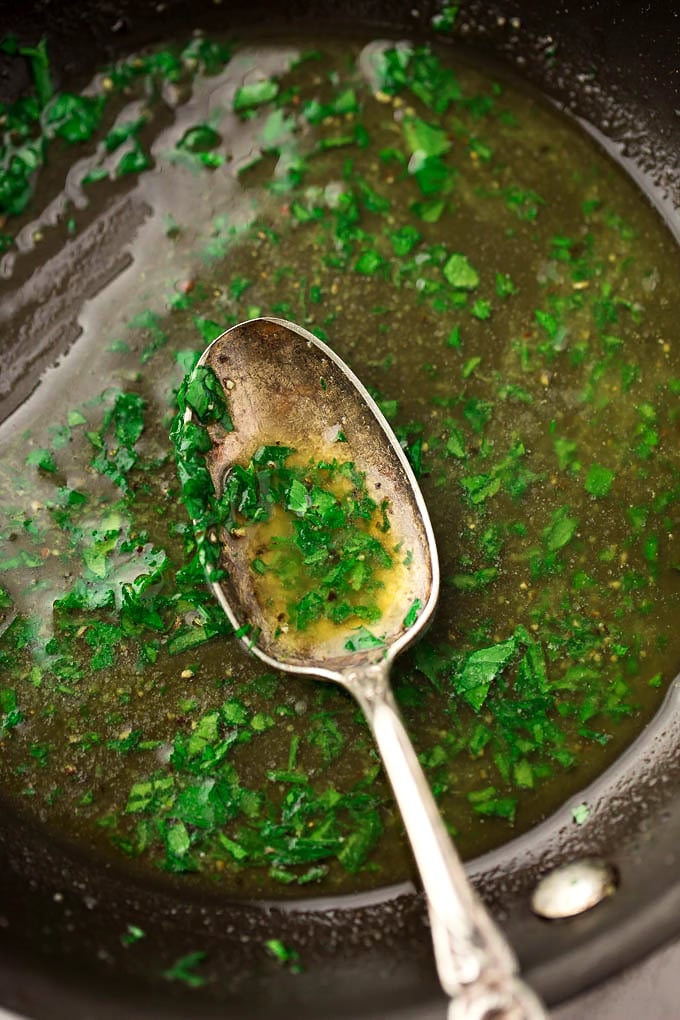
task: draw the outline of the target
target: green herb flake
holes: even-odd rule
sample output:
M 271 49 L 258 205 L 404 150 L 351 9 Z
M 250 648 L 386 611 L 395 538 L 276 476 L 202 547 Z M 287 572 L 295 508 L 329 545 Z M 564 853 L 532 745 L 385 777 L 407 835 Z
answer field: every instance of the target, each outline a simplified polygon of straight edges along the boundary
M 447 281 L 454 287 L 466 290 L 474 290 L 479 284 L 480 280 L 479 275 L 465 256 L 459 253 L 454 253 L 449 257 L 444 265 L 443 270 L 444 275 Z
M 456 325 L 449 333 L 446 340 L 447 346 L 457 349 L 461 349 L 462 343 L 460 333 L 460 326 Z
M 355 635 L 347 640 L 344 646 L 347 650 L 352 652 L 372 650 L 380 648 L 384 648 L 385 644 L 384 640 L 374 635 L 366 628 L 362 626 L 356 630 Z
M 517 288 L 508 274 L 500 272 L 497 272 L 495 278 L 495 286 L 496 294 L 501 298 L 506 298 L 516 293 L 517 293 Z
M 483 816 L 498 817 L 513 823 L 516 812 L 517 804 L 517 797 L 499 797 L 495 788 L 491 786 L 481 790 L 468 793 L 468 800 L 476 813 Z
M 506 641 L 492 646 L 480 649 L 467 656 L 461 668 L 455 674 L 452 681 L 454 691 L 478 713 L 484 704 L 494 681 L 517 653 L 517 639 L 513 637 Z
M 104 139 L 104 146 L 108 152 L 114 151 L 129 139 L 135 137 L 146 123 L 146 117 L 141 117 L 134 120 L 123 122 L 114 126 Z
M 15 690 L 10 688 L 0 688 L 0 738 L 4 737 L 10 730 L 12 730 L 24 721 L 24 713 L 19 709 L 17 695 Z
M 168 981 L 181 983 L 190 988 L 195 989 L 206 986 L 208 979 L 197 973 L 196 969 L 205 961 L 207 954 L 203 951 L 196 951 L 187 954 L 174 962 L 171 967 L 162 972 L 162 976 Z
M 401 227 L 393 231 L 389 234 L 389 238 L 396 255 L 402 257 L 408 255 L 417 246 L 421 239 L 421 234 L 416 228 L 409 224 Z
M 416 598 L 412 603 L 403 621 L 403 625 L 407 630 L 414 625 L 418 618 L 419 612 L 422 607 L 422 603 L 421 600 Z
M 288 946 L 279 939 L 273 938 L 265 941 L 264 946 L 272 957 L 280 964 L 287 967 L 293 973 L 300 973 L 302 970 L 298 952 L 293 948 Z
M 374 249 L 369 249 L 361 253 L 354 265 L 354 270 L 361 275 L 373 275 L 383 266 L 384 262 L 382 256 Z
M 575 823 L 580 826 L 586 822 L 590 815 L 590 807 L 584 802 L 582 802 L 572 808 L 572 817 Z
M 485 567 L 471 573 L 463 574 L 462 573 L 456 574 L 446 580 L 446 583 L 451 585 L 461 592 L 474 592 L 482 590 L 489 586 L 499 575 L 499 570 L 495 567 Z
M 271 79 L 263 79 L 258 81 L 241 86 L 236 92 L 233 105 L 234 110 L 238 112 L 248 111 L 265 104 L 276 98 L 279 92 L 279 84 Z
M 187 130 L 177 144 L 177 148 L 192 153 L 199 153 L 211 150 L 219 146 L 221 142 L 221 138 L 218 132 L 208 124 L 203 123 L 193 126 Z
M 585 490 L 592 496 L 596 498 L 604 497 L 608 495 L 615 477 L 614 471 L 598 464 L 593 464 L 589 469 L 584 484 Z
M 121 944 L 125 947 L 129 947 L 145 937 L 145 932 L 140 926 L 128 923 L 125 933 L 121 937 Z
M 37 449 L 30 452 L 26 458 L 25 462 L 27 466 L 34 466 L 48 473 L 56 473 L 57 467 L 53 455 L 49 450 L 43 449 Z
M 287 508 L 292 512 L 302 516 L 306 513 L 311 504 L 305 485 L 297 479 L 293 479 L 288 493 Z
M 473 505 L 478 505 L 484 503 L 485 501 L 499 492 L 501 487 L 501 476 L 488 473 L 481 473 L 467 476 L 460 479 L 460 484 L 463 489 L 466 496 Z
M 413 202 L 410 207 L 413 212 L 426 223 L 437 223 L 446 209 L 446 201 L 442 199 L 434 199 Z
M 152 165 L 150 156 L 145 152 L 137 142 L 121 157 L 116 167 L 116 175 L 119 177 L 140 173 L 147 169 Z
M 61 93 L 51 101 L 44 113 L 44 122 L 54 134 L 62 138 L 69 143 L 86 142 L 95 132 L 99 126 L 102 114 L 103 102 L 102 98 L 97 96 L 93 97 L 75 95 L 68 93 Z
M 477 367 L 481 364 L 482 360 L 481 356 L 475 356 L 468 359 L 464 364 L 461 370 L 461 375 L 463 379 L 468 379 L 473 374 Z
M 480 299 L 475 301 L 471 309 L 471 314 L 480 321 L 486 321 L 491 317 L 492 311 L 491 303 L 488 300 Z
M 576 464 L 577 443 L 565 437 L 556 437 L 554 440 L 554 447 L 555 453 L 558 463 L 559 469 L 563 471 L 571 467 L 576 470 L 577 462 Z
M 464 459 L 467 455 L 465 438 L 462 430 L 456 427 L 452 427 L 445 447 L 447 454 L 459 459 Z
M 542 535 L 543 544 L 549 553 L 557 552 L 570 542 L 578 530 L 579 522 L 577 518 L 570 516 L 570 507 L 564 506 L 554 511 L 549 525 L 543 530 Z
M 229 415 L 222 387 L 216 375 L 210 367 L 203 365 L 197 365 L 185 382 L 183 397 L 187 406 L 191 408 L 204 425 L 219 422 L 228 431 L 233 431 L 233 424 Z
M 405 117 L 402 124 L 406 145 L 409 152 L 417 156 L 427 157 L 438 156 L 448 152 L 451 147 L 451 142 L 445 130 L 430 124 L 416 117 Z
M 452 33 L 459 13 L 460 7 L 459 2 L 442 6 L 440 11 L 433 16 L 431 23 L 434 30 L 444 34 Z

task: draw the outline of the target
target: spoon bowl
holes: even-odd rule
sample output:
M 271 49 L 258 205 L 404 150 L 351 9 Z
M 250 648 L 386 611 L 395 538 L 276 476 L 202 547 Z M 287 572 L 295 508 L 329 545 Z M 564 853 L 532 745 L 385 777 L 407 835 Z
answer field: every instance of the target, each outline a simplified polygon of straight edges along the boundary
M 542 1020 L 546 1015 L 536 996 L 518 977 L 515 955 L 468 882 L 402 721 L 389 684 L 389 670 L 395 657 L 418 637 L 435 612 L 439 588 L 439 569 L 435 540 L 425 502 L 403 450 L 375 401 L 343 361 L 326 345 L 302 327 L 282 319 L 258 318 L 236 325 L 216 339 L 200 357 L 197 368 L 211 370 L 229 414 L 206 424 L 189 401 L 174 441 L 182 443 L 181 429 L 205 428 L 204 461 L 219 506 L 234 468 L 276 454 L 276 448 L 304 453 L 307 461 L 352 461 L 363 474 L 372 505 L 381 504 L 392 550 L 398 553 L 398 568 L 385 587 L 377 633 L 365 645 L 352 639 L 351 624 L 331 624 L 292 636 L 260 595 L 252 567 L 255 550 L 248 540 L 248 528 L 227 527 L 218 511 L 203 528 L 202 539 L 213 545 L 207 577 L 224 611 L 249 651 L 273 668 L 339 683 L 357 699 L 370 725 L 400 809 L 426 895 L 437 968 L 443 990 L 451 997 L 448 1020 Z
M 210 427 L 212 445 L 206 460 L 216 493 L 220 495 L 233 464 L 247 464 L 259 448 L 279 446 L 306 451 L 318 460 L 347 459 L 349 453 L 366 474 L 367 491 L 376 503 L 385 503 L 392 533 L 404 549 L 397 571 L 390 571 L 389 588 L 380 625 L 381 647 L 361 651 L 347 651 L 344 628 L 326 628 L 321 636 L 297 636 L 294 645 L 277 632 L 276 621 L 261 606 L 249 565 L 249 543 L 221 528 L 220 539 L 225 576 L 211 583 L 216 596 L 247 648 L 274 668 L 342 682 L 342 673 L 367 661 L 392 660 L 416 638 L 432 617 L 439 593 L 439 569 L 435 540 L 427 509 L 408 460 L 377 404 L 355 375 L 328 346 L 300 326 L 278 319 L 258 319 L 236 325 L 214 341 L 204 352 L 198 363 L 212 369 L 227 395 L 234 430 L 223 434 L 217 425 Z M 413 623 L 405 623 L 408 608 L 417 605 Z

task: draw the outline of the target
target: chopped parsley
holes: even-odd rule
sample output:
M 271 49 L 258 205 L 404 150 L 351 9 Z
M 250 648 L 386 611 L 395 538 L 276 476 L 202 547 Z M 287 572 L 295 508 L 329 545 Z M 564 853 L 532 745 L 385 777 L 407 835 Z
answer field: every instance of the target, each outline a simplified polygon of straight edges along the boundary
M 227 476 L 223 493 L 217 504 L 219 520 L 231 534 L 253 528 L 251 545 L 259 551 L 251 563 L 257 592 L 260 576 L 266 592 L 267 613 L 302 632 L 323 618 L 338 626 L 377 622 L 382 614 L 378 599 L 385 586 L 384 574 L 393 567 L 393 557 L 386 547 L 383 535 L 390 529 L 385 506 L 369 497 L 365 475 L 350 461 L 311 461 L 299 468 L 290 463 L 295 451 L 287 447 L 261 447 L 247 466 L 234 465 Z
M 148 276 L 145 250 L 97 336 L 78 339 L 89 359 L 71 398 L 45 377 L 44 405 L 24 437 L 5 430 L 0 515 L 0 729 L 3 785 L 52 821 L 65 818 L 143 866 L 272 897 L 283 888 L 345 889 L 399 878 L 394 807 L 365 725 L 343 692 L 265 673 L 238 655 L 231 626 L 204 581 L 221 577 L 219 528 L 242 529 L 241 543 L 268 527 L 268 540 L 248 554 L 254 584 L 281 587 L 286 626 L 306 628 L 348 613 L 340 644 L 380 658 L 385 648 L 379 613 L 410 553 L 389 530 L 380 492 L 341 464 L 348 429 L 339 428 L 334 465 L 271 449 L 231 479 L 229 497 L 215 492 L 205 461 L 209 439 L 233 428 L 221 381 L 196 362 L 204 346 L 235 322 L 264 313 L 291 318 L 337 346 L 374 393 L 420 479 L 438 539 L 444 582 L 433 627 L 395 667 L 396 693 L 442 811 L 466 853 L 478 852 L 570 796 L 575 825 L 586 820 L 575 786 L 602 767 L 646 718 L 677 670 L 678 460 L 670 440 L 678 421 L 671 259 L 647 208 L 622 192 L 595 150 L 586 166 L 564 132 L 550 136 L 551 111 L 528 107 L 522 96 L 424 45 L 385 45 L 371 51 L 369 73 L 326 49 L 295 62 L 274 47 L 266 75 L 231 64 L 232 46 L 198 34 L 189 40 L 115 60 L 81 95 L 64 90 L 50 70 L 47 46 L 6 39 L 2 48 L 31 75 L 27 94 L 4 107 L 0 146 L 0 250 L 10 250 L 20 230 L 36 249 L 79 243 L 102 224 L 98 214 L 149 181 L 161 238 Z M 201 954 L 187 953 L 165 975 L 190 986 L 211 977 Z M 235 176 L 244 198 L 238 216 L 208 198 Z M 273 937 L 261 951 L 271 967 L 297 967 L 293 949 Z M 414 603 L 403 610 L 403 627 L 415 626 L 422 608 Z M 131 923 L 120 939 L 131 948 L 144 932 Z M 447 32 L 458 11 L 451 3 L 436 21 Z M 532 161 L 521 158 L 530 117 Z M 211 102 L 216 73 L 227 102 Z M 57 195 L 71 168 L 68 197 Z M 191 217 L 175 198 L 191 197 Z
M 188 988 L 195 989 L 202 987 L 208 983 L 208 979 L 196 971 L 205 960 L 207 954 L 202 951 L 193 951 L 176 960 L 169 968 L 164 971 L 162 976 L 168 981 L 181 983 Z

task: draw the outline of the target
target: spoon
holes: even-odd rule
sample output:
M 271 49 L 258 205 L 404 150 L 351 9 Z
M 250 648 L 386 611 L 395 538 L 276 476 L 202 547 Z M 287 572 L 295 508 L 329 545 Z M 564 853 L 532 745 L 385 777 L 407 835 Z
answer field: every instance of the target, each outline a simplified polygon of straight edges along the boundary
M 218 498 L 234 464 L 246 465 L 261 446 L 283 445 L 324 460 L 338 456 L 339 444 L 365 476 L 370 496 L 389 507 L 390 530 L 410 553 L 389 591 L 380 622 L 383 639 L 378 646 L 348 650 L 347 627 L 338 624 L 292 641 L 258 599 L 248 543 L 223 527 L 207 537 L 219 543 L 220 572 L 207 575 L 216 596 L 237 633 L 250 652 L 275 669 L 338 683 L 353 695 L 365 713 L 398 803 L 427 899 L 437 971 L 443 990 L 451 999 L 447 1020 L 540 1020 L 547 1017 L 536 995 L 518 976 L 516 956 L 469 883 L 401 719 L 388 681 L 392 661 L 420 635 L 435 611 L 439 587 L 439 566 L 434 536 L 424 499 L 400 444 L 373 399 L 355 375 L 329 347 L 297 324 L 276 318 L 256 318 L 232 327 L 210 344 L 197 364 L 211 368 L 221 385 L 233 424 L 231 432 L 216 424 L 205 426 L 211 443 L 204 458 Z M 188 406 L 183 422 L 202 424 Z

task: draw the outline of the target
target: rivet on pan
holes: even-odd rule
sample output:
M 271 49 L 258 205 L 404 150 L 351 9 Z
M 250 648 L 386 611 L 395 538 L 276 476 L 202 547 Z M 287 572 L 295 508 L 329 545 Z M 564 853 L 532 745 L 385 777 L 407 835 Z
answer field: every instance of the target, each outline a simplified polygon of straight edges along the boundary
M 541 879 L 536 886 L 532 894 L 530 903 L 532 911 L 539 916 L 546 919 L 561 919 L 580 915 L 615 893 L 618 883 L 617 874 L 613 866 L 605 861 L 594 858 L 585 858 L 559 867 Z

